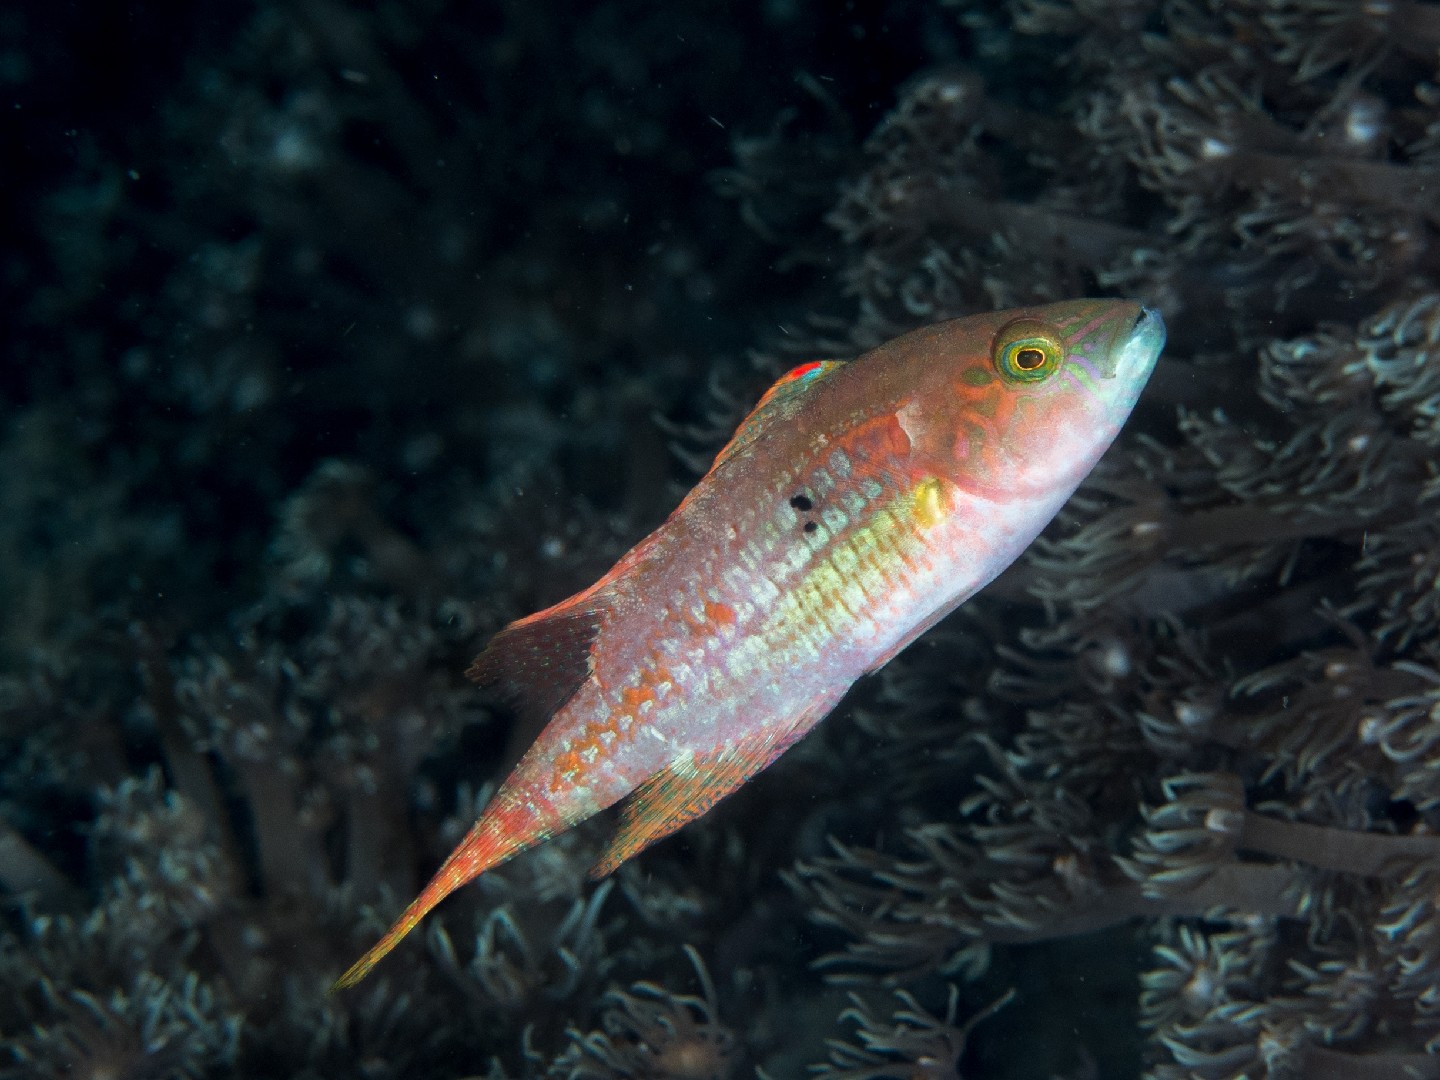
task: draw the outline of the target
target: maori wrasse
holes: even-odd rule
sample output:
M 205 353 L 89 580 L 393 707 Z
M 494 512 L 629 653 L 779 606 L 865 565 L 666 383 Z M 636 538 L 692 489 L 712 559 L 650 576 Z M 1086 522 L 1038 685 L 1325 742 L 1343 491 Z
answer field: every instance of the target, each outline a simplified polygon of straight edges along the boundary
M 769 390 L 675 512 L 594 585 L 557 605 L 508 625 L 479 656 L 468 673 L 513 700 L 526 721 L 543 728 L 460 845 L 382 939 L 337 981 L 336 989 L 354 985 L 445 896 L 481 873 L 623 799 L 618 830 L 592 871 L 597 877 L 707 810 L 781 755 L 831 710 L 859 676 L 876 670 L 1009 565 L 1051 519 L 1115 438 L 1153 369 L 1165 337 L 1161 316 L 1132 301 L 1080 300 L 952 320 L 913 331 L 848 362 L 822 361 L 795 368 Z

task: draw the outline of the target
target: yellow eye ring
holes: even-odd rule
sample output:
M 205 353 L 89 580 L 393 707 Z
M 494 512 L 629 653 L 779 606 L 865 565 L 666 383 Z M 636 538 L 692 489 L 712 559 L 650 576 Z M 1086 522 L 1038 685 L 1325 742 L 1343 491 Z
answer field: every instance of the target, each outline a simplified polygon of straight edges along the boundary
M 996 369 L 1005 379 L 1016 382 L 1035 383 L 1048 378 L 1059 366 L 1064 354 L 1064 348 L 1058 335 L 1045 323 L 1038 320 L 1021 318 L 1008 323 L 998 331 L 992 343 L 992 360 Z

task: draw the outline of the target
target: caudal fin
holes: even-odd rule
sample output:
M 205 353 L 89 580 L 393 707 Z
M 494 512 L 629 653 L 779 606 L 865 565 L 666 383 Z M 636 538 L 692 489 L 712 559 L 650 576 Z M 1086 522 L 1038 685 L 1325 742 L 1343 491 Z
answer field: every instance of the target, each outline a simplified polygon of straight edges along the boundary
M 423 891 L 405 910 L 380 940 L 340 977 L 331 988 L 332 993 L 356 985 L 442 900 L 456 889 L 522 851 L 544 840 L 550 833 L 527 828 L 532 822 L 519 820 L 528 816 L 517 805 L 501 808 L 488 808 L 459 845 L 452 852 Z

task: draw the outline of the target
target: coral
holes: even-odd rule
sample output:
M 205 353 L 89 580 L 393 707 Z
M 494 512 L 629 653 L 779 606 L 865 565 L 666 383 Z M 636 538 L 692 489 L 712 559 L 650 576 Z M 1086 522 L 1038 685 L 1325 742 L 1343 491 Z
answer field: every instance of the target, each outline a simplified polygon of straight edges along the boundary
M 587 1034 L 571 1031 L 572 1046 L 553 1063 L 549 1075 L 569 1080 L 723 1080 L 734 1075 L 739 1058 L 735 1037 L 719 1020 L 715 990 L 699 954 L 687 945 L 686 950 L 701 984 L 703 996 L 677 995 L 649 983 L 638 983 L 628 992 L 610 991 L 603 1000 L 602 1030 Z
M 183 941 L 159 971 L 148 966 L 154 961 L 143 943 L 147 926 L 115 921 L 103 910 L 82 920 L 37 918 L 32 924 L 26 949 L 19 949 L 13 938 L 5 942 L 0 965 L 9 992 L 0 1017 L 0 1029 L 7 1032 L 14 1075 L 30 1077 L 112 1076 L 137 1079 L 211 1076 L 216 1068 L 233 1066 L 237 1056 L 242 1019 L 224 988 L 206 984 L 180 961 L 190 950 Z
M 854 1024 L 857 1045 L 832 1038 L 828 1062 L 811 1070 L 821 1080 L 961 1080 L 960 1064 L 971 1029 L 1010 1002 L 1013 991 L 956 1027 L 958 992 L 951 985 L 944 1017 L 929 1013 L 904 991 L 895 992 L 900 1005 L 889 1024 L 875 1014 L 859 996 L 851 995 L 852 1006 L 841 1014 L 841 1021 Z

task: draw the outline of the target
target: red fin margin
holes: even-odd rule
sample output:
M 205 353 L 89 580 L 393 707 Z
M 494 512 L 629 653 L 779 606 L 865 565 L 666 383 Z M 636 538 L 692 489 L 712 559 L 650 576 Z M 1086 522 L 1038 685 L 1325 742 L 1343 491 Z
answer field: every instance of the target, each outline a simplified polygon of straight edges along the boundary
M 782 375 L 766 392 L 737 428 L 734 434 L 717 455 L 712 465 L 713 470 L 756 440 L 773 424 L 786 422 L 799 410 L 808 394 L 832 372 L 847 365 L 849 361 L 823 360 L 803 364 Z

